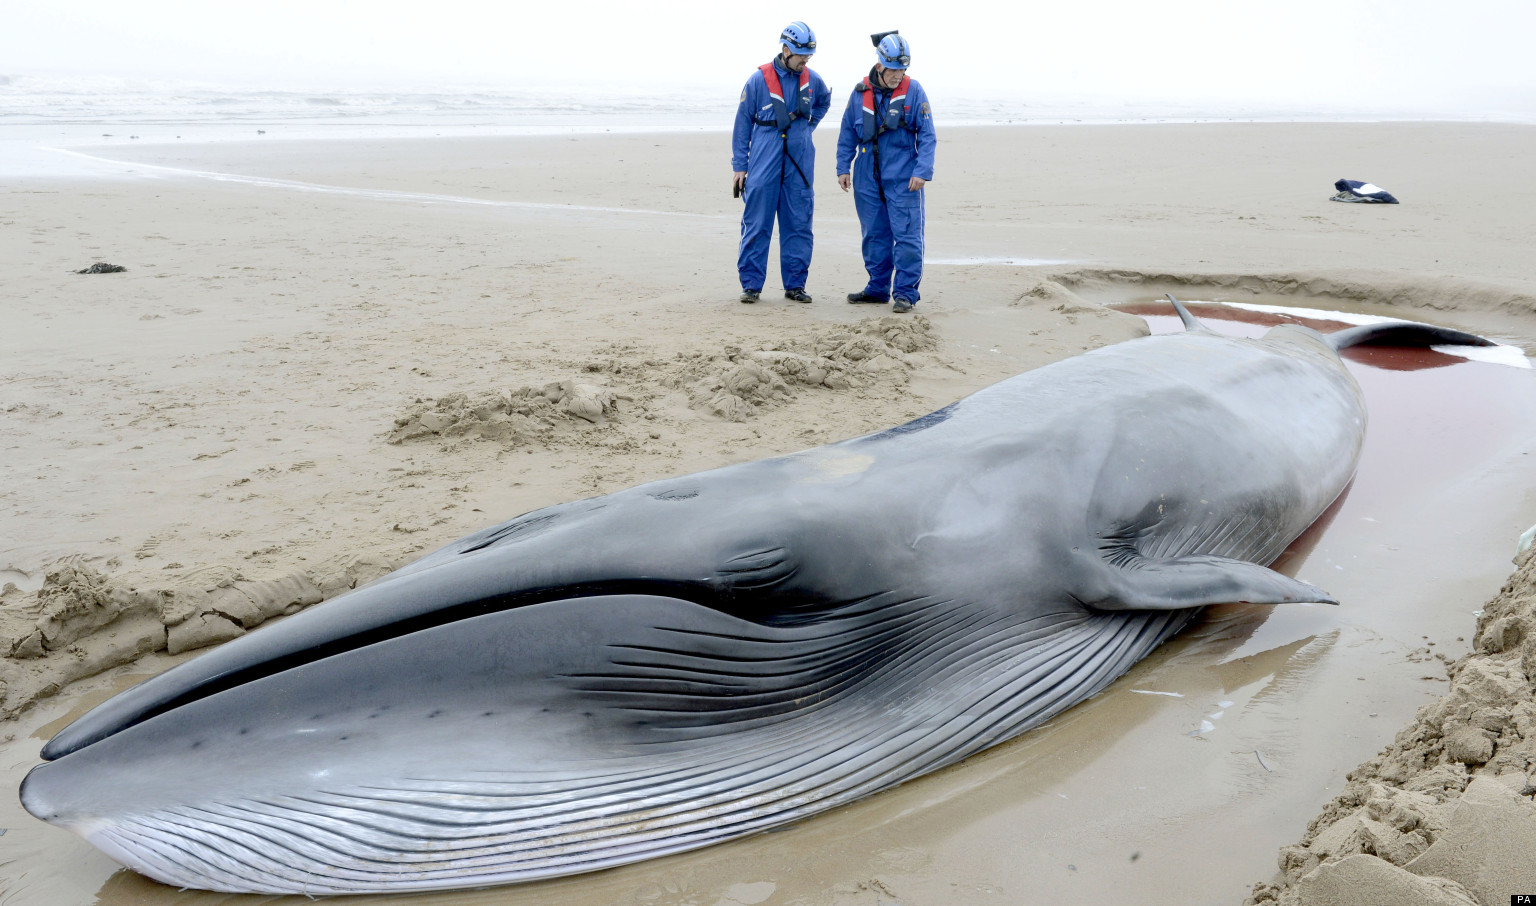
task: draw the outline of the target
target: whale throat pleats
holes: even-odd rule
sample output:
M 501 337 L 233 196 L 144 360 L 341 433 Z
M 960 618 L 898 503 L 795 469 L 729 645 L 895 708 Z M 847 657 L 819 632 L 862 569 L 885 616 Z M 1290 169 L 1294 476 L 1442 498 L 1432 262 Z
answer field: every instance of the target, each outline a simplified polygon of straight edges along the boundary
M 434 770 L 410 779 L 387 775 L 285 796 L 218 801 L 121 818 L 91 835 L 94 842 L 120 859 L 171 883 L 215 889 L 327 893 L 440 888 L 469 877 L 486 884 L 567 874 L 685 850 L 786 823 L 917 777 L 1027 730 L 1096 693 L 1189 621 L 1192 610 L 1013 618 L 947 601 L 923 599 L 884 604 L 906 610 L 907 633 L 896 636 L 856 605 L 842 615 L 843 625 L 765 627 L 744 621 L 712 642 L 705 633 L 660 627 L 659 638 L 678 638 L 678 645 L 612 646 L 610 667 L 567 676 L 564 681 L 648 726 L 651 732 L 598 758 L 499 771 L 483 765 L 455 767 L 450 750 Z

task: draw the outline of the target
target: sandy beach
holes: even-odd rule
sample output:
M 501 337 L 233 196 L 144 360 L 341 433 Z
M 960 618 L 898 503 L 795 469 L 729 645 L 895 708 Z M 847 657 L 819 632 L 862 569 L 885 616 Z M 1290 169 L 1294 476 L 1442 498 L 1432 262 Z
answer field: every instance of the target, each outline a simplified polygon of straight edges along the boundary
M 927 267 L 916 317 L 841 301 L 864 282 L 853 201 L 835 186 L 833 130 L 818 134 L 816 243 L 806 305 L 782 300 L 774 261 L 760 305 L 740 305 L 734 267 L 740 203 L 730 198 L 727 136 L 659 134 L 118 146 L 89 153 L 122 164 L 119 178 L 12 180 L 0 187 L 0 462 L 0 744 L 8 793 L 0 799 L 0 903 L 199 904 L 279 901 L 172 890 L 121 869 L 77 837 L 29 817 L 13 794 L 44 740 L 94 703 L 213 645 L 375 578 L 467 533 L 533 509 L 661 478 L 785 453 L 893 426 L 1025 370 L 1148 332 L 1143 319 L 1105 307 L 1161 297 L 1306 306 L 1416 319 L 1473 331 L 1536 354 L 1536 128 L 1477 124 L 1234 124 L 942 128 L 935 181 L 928 190 Z M 1438 877 L 1423 902 L 1504 902 L 1491 893 L 1536 892 L 1536 873 L 1463 826 L 1535 828 L 1531 770 L 1536 763 L 1536 593 L 1530 560 L 1511 578 L 1515 540 L 1536 518 L 1536 377 L 1504 367 L 1494 396 L 1410 379 L 1366 387 L 1381 451 L 1367 456 L 1349 500 L 1300 569 L 1341 599 L 1341 608 L 1221 606 L 1096 698 L 1017 740 L 900 788 L 785 829 L 682 855 L 552 882 L 409 898 L 416 903 L 833 904 L 1086 902 L 1346 902 L 1352 878 Z M 1337 178 L 1370 179 L 1403 199 L 1397 207 L 1329 203 Z M 1506 868 L 1465 881 L 1446 852 L 1402 870 L 1442 838 Z M 793 352 L 828 363 L 816 382 L 763 370 L 759 351 Z M 119 274 L 73 274 L 99 260 L 127 267 Z

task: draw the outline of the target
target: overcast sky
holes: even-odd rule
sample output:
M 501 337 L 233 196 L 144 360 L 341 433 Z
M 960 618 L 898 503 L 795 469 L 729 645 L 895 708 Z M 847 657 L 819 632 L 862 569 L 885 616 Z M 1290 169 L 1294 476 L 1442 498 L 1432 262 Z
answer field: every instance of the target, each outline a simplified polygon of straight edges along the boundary
M 1104 100 L 1238 103 L 1311 107 L 1382 105 L 1411 110 L 1521 109 L 1536 112 L 1536 68 L 1529 48 L 1536 37 L 1536 0 L 1078 0 L 1059 3 L 888 2 L 884 3 L 502 2 L 368 0 L 0 0 L 0 75 L 151 77 L 268 87 L 429 89 L 458 84 L 519 88 L 540 84 L 596 84 L 635 94 L 719 91 L 734 95 L 753 67 L 773 55 L 782 25 L 798 17 L 816 29 L 820 51 L 811 65 L 840 92 L 845 91 L 873 62 L 869 33 L 898 27 L 913 42 L 913 72 L 935 96 L 1086 97 Z

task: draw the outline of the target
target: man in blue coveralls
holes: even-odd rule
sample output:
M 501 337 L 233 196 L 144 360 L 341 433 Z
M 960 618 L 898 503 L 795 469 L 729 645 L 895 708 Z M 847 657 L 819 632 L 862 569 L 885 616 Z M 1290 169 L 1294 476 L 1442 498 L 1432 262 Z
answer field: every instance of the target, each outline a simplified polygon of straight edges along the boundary
M 850 303 L 885 303 L 894 296 L 893 312 L 909 312 L 918 302 L 924 250 L 924 185 L 933 178 L 936 139 L 928 100 L 921 85 L 907 76 L 911 48 L 906 39 L 893 32 L 876 36 L 877 61 L 867 77 L 854 88 L 842 121 L 837 154 L 838 183 L 845 192 L 852 187 L 862 235 L 862 250 L 869 281 L 865 289 L 847 296 Z
M 830 108 L 830 92 L 823 80 L 806 66 L 816 47 L 814 33 L 802 22 L 792 22 L 782 31 L 780 55 L 754 72 L 743 90 L 735 120 L 732 149 L 735 192 L 745 199 L 738 263 L 742 303 L 757 303 L 764 283 L 774 220 L 778 219 L 781 277 L 786 299 L 807 303 L 813 298 L 804 291 L 812 252 L 813 180 L 814 154 L 811 134 Z

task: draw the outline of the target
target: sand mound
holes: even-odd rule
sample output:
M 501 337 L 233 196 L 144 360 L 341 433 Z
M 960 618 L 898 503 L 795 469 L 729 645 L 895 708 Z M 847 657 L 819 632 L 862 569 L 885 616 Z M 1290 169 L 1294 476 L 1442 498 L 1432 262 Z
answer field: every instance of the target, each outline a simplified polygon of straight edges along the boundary
M 473 394 L 461 392 L 430 400 L 417 399 L 396 421 L 387 441 L 395 444 L 441 437 L 471 437 L 501 442 L 509 446 L 552 440 L 561 430 L 573 427 L 574 423 L 603 424 L 616 413 L 619 400 L 629 398 L 615 391 L 582 381 L 566 380 L 546 384 L 541 387 L 524 386 L 505 394 L 493 391 L 483 391 Z
M 749 349 L 730 344 L 717 351 L 682 352 L 668 362 L 628 346 L 620 356 L 587 365 L 587 377 L 519 388 L 507 393 L 496 391 L 457 392 L 435 399 L 416 399 L 395 420 L 387 440 L 393 444 L 459 438 L 490 440 L 510 447 L 531 444 L 554 446 L 574 442 L 586 428 L 624 422 L 626 416 L 644 416 L 660 405 L 660 397 L 668 393 L 683 393 L 688 407 L 739 423 L 795 398 L 799 391 L 812 388 L 838 391 L 867 386 L 879 381 L 906 383 L 913 364 L 909 354 L 937 348 L 930 323 L 925 317 L 887 317 L 865 319 L 852 327 L 812 331 L 767 348 Z
M 1451 689 L 1442 699 L 1420 708 L 1413 723 L 1398 733 L 1391 745 L 1350 773 L 1346 789 L 1312 821 L 1300 843 L 1281 849 L 1277 880 L 1256 885 L 1247 905 L 1360 904 L 1388 889 L 1402 893 L 1397 902 L 1494 904 L 1505 902 L 1511 893 L 1536 891 L 1536 721 L 1536 549 L 1518 556 L 1519 568 L 1478 617 L 1475 651 L 1450 665 Z
M 936 348 L 930 321 L 920 316 L 911 318 L 884 317 L 867 319 L 850 328 L 816 331 L 796 339 L 787 340 L 771 348 L 749 351 L 729 346 L 721 353 L 687 355 L 661 379 L 664 386 L 686 392 L 690 405 L 731 421 L 745 421 L 767 408 L 789 401 L 800 387 L 839 390 L 866 386 L 882 381 L 906 384 L 912 364 L 908 354 Z
M 273 617 L 289 614 L 385 574 L 398 565 L 367 556 L 347 558 L 273 579 L 253 580 L 226 566 L 193 570 L 163 587 L 134 588 L 79 560 L 62 560 L 47 570 L 42 587 L 32 596 L 7 582 L 0 595 L 0 709 L 0 717 L 13 717 L 32 703 L 72 683 L 160 650 L 176 654 L 229 640 Z

